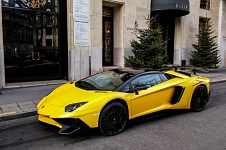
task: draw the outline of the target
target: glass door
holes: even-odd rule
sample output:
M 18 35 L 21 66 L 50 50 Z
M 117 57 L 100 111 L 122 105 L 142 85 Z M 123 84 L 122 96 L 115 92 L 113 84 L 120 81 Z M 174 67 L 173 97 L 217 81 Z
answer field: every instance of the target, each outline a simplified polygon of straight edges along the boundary
M 25 14 L 30 12 L 22 13 L 17 11 L 13 14 L 14 17 L 19 17 L 13 20 L 3 20 L 3 26 L 5 63 L 6 82 L 16 82 L 42 80 L 60 79 L 59 55 L 58 40 L 58 32 L 57 15 L 55 14 L 40 12 L 33 13 L 33 18 L 29 17 L 31 20 L 25 20 Z
M 103 41 L 102 39 L 103 47 L 103 66 L 112 66 L 113 64 L 113 8 L 109 7 L 103 7 Z
M 34 54 L 34 50 L 35 46 L 33 41 L 34 37 L 34 25 L 33 23 L 25 22 L 10 22 L 12 23 L 8 22 L 6 23 L 13 28 L 13 37 L 9 38 L 7 43 L 4 42 L 5 51 L 7 56 L 6 65 L 5 69 L 6 75 L 10 80 L 14 80 L 16 78 L 33 78 L 35 71 L 34 67 L 35 63 Z M 5 26 L 4 25 L 5 30 L 3 31 L 7 31 L 12 29 Z M 4 22 L 3 20 L 3 24 L 5 24 Z M 5 32 L 3 33 L 6 34 Z
M 36 71 L 37 77 L 40 78 L 49 78 L 53 77 L 57 78 L 59 75 L 59 63 L 58 34 L 58 26 L 53 23 L 57 21 L 56 15 L 46 14 L 39 14 L 42 18 L 42 23 L 38 24 L 36 24 L 36 38 L 37 46 L 35 50 Z

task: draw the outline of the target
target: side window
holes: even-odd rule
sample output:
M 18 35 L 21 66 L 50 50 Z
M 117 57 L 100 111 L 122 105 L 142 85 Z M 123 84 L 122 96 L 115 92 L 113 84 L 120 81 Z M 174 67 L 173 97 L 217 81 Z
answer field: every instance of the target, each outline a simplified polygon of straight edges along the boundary
M 160 77 L 162 82 L 164 82 L 168 80 L 168 78 L 163 74 L 159 74 Z
M 199 20 L 199 31 L 202 31 L 207 28 L 207 27 L 210 23 L 210 18 L 208 18 L 200 17 Z
M 148 75 L 143 75 L 136 78 L 131 82 L 132 88 L 133 88 L 137 85 L 147 85 L 145 86 L 150 87 L 158 84 L 161 83 L 161 80 L 158 74 L 146 74 Z
M 130 84 L 130 83 L 126 85 L 119 91 L 128 93 L 132 91 Z

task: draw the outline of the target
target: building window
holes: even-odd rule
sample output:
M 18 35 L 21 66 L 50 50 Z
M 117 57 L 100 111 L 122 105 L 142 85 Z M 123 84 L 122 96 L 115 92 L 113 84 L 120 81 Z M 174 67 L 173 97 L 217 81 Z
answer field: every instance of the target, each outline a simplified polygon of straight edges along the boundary
M 52 46 L 52 39 L 46 39 L 46 46 Z
M 200 8 L 209 10 L 210 8 L 210 0 L 200 0 Z
M 200 17 L 199 20 L 199 31 L 203 30 L 205 28 L 209 25 L 209 22 L 210 18 L 204 18 Z
M 33 9 L 52 12 L 58 12 L 57 1 L 53 0 L 1 0 L 2 6 L 10 7 L 14 7 L 26 9 Z
M 46 27 L 46 35 L 52 35 L 52 27 Z

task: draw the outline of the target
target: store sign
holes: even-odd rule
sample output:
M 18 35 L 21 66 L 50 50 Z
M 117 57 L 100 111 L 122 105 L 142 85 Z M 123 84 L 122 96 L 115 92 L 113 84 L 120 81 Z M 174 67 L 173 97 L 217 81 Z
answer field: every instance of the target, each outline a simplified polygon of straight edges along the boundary
M 90 32 L 89 23 L 89 0 L 73 0 L 73 9 L 74 27 L 74 45 L 81 46 L 89 46 L 89 36 Z
M 160 13 L 165 15 L 166 16 L 183 16 L 189 14 L 189 0 L 152 0 L 151 5 L 151 11 L 154 12 Z
M 188 5 L 184 4 L 175 4 L 177 9 L 188 9 L 190 7 Z

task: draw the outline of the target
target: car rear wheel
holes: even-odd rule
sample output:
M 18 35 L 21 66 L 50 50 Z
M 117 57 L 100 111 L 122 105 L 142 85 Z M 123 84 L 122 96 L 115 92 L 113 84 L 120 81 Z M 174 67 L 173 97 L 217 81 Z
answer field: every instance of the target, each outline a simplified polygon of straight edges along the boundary
M 110 136 L 118 134 L 121 132 L 122 132 L 126 125 L 128 120 L 128 112 L 124 105 L 118 102 L 113 102 L 109 104 L 103 109 L 103 110 L 100 115 L 99 124 L 99 128 L 101 132 L 105 135 L 109 135 Z
M 193 93 L 191 101 L 191 110 L 195 112 L 199 112 L 203 110 L 205 107 L 208 100 L 208 94 L 206 88 L 203 87 L 203 86 L 200 86 L 196 87 L 196 88 Z

